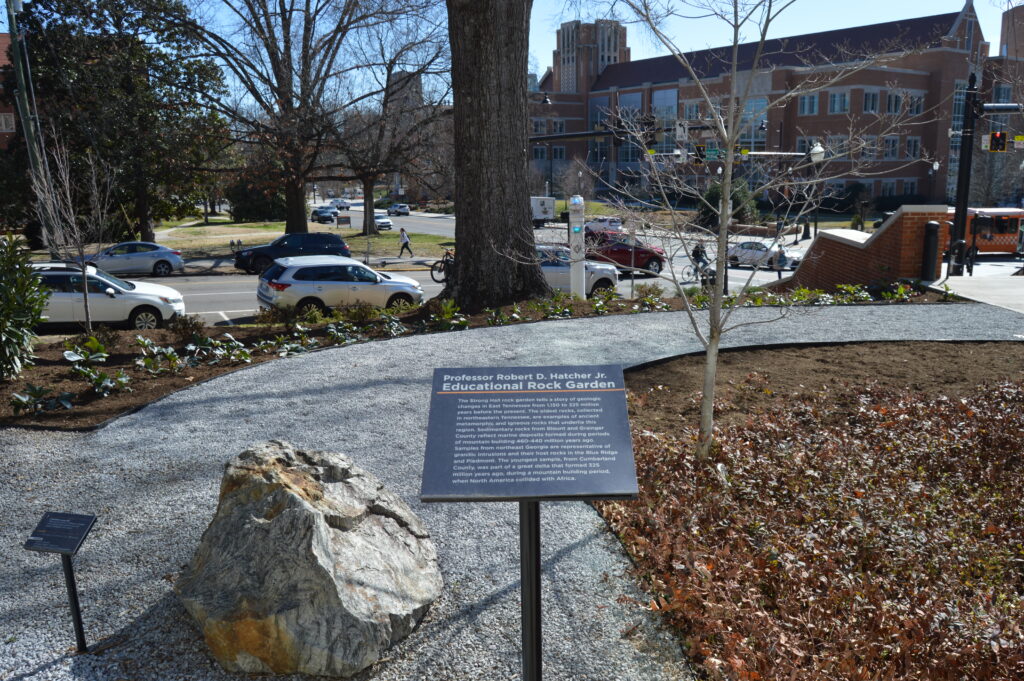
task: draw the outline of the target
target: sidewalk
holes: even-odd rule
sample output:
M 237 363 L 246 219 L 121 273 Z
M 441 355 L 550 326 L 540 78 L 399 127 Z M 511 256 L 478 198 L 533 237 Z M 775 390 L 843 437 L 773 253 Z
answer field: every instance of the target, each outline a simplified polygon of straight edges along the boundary
M 15 549 L 0 564 L 0 626 L 12 634 L 0 657 L 0 678 L 46 679 L 238 681 L 209 661 L 204 644 L 170 588 L 175 575 L 191 556 L 214 511 L 224 462 L 252 443 L 280 437 L 301 446 L 345 452 L 410 504 L 429 529 L 437 546 L 446 588 L 421 626 L 366 678 L 374 681 L 519 679 L 519 575 L 517 513 L 515 503 L 423 503 L 418 502 L 433 368 L 621 364 L 627 367 L 701 349 L 685 313 L 659 313 L 557 321 L 407 337 L 316 352 L 256 365 L 174 394 L 92 433 L 59 433 L 0 430 L 0 462 L 12 484 L 0 486 L 0 543 L 17 547 L 45 509 L 99 514 L 98 526 L 75 561 L 89 641 L 120 635 L 125 640 L 102 656 L 69 656 L 72 638 L 58 562 Z M 545 678 L 551 681 L 673 681 L 690 678 L 678 641 L 666 638 L 628 574 L 630 563 L 593 508 L 581 501 L 542 504 L 542 542 Z M 778 308 L 737 309 L 724 343 L 730 347 L 884 340 L 1024 340 L 1024 315 L 987 305 L 937 304 L 794 309 L 780 320 Z

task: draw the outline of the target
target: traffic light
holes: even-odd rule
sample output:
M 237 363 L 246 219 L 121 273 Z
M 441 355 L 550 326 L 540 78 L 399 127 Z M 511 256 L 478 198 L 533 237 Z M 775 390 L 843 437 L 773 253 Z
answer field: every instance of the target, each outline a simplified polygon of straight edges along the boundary
M 704 165 L 706 158 L 706 149 L 705 145 L 695 145 L 694 157 L 694 161 L 693 161 L 695 165 Z
M 1005 132 L 990 132 L 990 141 L 989 150 L 993 152 L 1006 152 L 1006 144 L 1007 136 Z

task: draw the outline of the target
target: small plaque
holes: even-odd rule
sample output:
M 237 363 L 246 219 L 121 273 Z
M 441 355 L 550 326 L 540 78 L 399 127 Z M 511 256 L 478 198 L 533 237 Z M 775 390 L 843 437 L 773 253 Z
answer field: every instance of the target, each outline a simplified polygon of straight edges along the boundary
M 638 492 L 628 419 L 622 368 L 617 365 L 569 366 L 435 369 L 421 492 L 423 502 L 634 498 Z
M 37 526 L 24 545 L 25 549 L 34 551 L 56 553 L 72 556 L 76 554 L 96 521 L 96 516 L 64 513 L 46 512 Z

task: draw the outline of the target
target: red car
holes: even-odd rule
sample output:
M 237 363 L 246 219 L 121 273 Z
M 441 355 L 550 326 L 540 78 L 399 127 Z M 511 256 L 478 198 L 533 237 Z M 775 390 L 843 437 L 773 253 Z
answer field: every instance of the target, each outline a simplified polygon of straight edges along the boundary
M 586 230 L 587 259 L 614 263 L 621 268 L 632 268 L 643 269 L 657 276 L 663 270 L 665 262 L 665 251 L 661 248 L 646 244 L 626 233 L 610 231 L 598 231 Z

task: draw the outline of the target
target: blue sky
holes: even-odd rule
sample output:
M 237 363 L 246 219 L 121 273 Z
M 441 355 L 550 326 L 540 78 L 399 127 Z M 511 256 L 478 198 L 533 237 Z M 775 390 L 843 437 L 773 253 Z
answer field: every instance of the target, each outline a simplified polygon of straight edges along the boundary
M 799 0 L 781 15 L 768 37 L 776 38 L 923 16 L 961 11 L 965 0 Z M 562 22 L 578 18 L 587 21 L 600 17 L 584 13 L 577 17 L 575 11 L 565 8 L 565 0 L 534 0 L 530 41 L 531 66 L 539 68 L 538 76 L 551 66 L 552 51 L 555 47 L 555 31 Z M 731 41 L 730 29 L 719 21 L 712 20 L 690 20 L 671 27 L 679 45 L 686 50 L 728 45 Z M 974 6 L 980 20 L 982 32 L 995 53 L 998 48 L 1001 16 L 1006 0 L 975 0 Z M 640 26 L 627 25 L 627 39 L 633 61 L 668 53 L 644 33 Z M 583 1 L 584 10 L 591 3 Z

